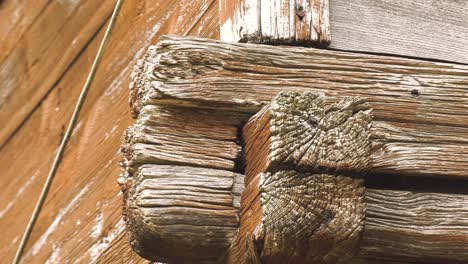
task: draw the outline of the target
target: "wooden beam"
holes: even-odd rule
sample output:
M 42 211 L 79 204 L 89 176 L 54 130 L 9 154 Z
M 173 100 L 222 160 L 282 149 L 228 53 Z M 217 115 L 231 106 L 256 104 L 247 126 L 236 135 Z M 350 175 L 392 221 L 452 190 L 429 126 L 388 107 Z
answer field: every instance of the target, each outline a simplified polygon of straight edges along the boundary
M 456 263 L 468 258 L 468 195 L 369 189 L 364 192 L 362 172 L 371 160 L 372 152 L 370 147 L 371 107 L 360 98 L 344 98 L 337 104 L 325 105 L 319 94 L 309 93 L 282 92 L 271 103 L 248 121 L 243 130 L 246 164 L 246 189 L 242 195 L 241 210 L 241 220 L 239 234 L 230 251 L 230 262 L 248 263 L 252 259 L 265 263 L 326 263 L 347 262 L 353 257 L 408 261 Z
M 180 166 L 162 165 L 141 165 L 137 172 L 127 177 L 121 182 L 125 200 L 124 212 L 127 222 L 131 245 L 138 254 L 152 261 L 162 261 L 172 263 L 181 263 L 189 261 L 200 262 L 214 262 L 223 256 L 237 231 L 238 223 L 238 210 L 241 190 L 243 189 L 243 175 L 224 170 Z
M 325 46 L 330 43 L 329 0 L 276 0 L 272 1 L 250 0 L 219 0 L 220 12 L 220 26 L 221 40 L 231 42 L 245 42 L 275 44 L 296 44 L 306 45 Z
M 137 123 L 127 129 L 122 150 L 124 154 L 124 173 L 120 180 L 121 187 L 124 194 L 124 207 L 131 245 L 138 254 L 150 260 L 180 263 L 189 261 L 200 262 L 214 262 L 224 255 L 237 231 L 238 225 L 238 210 L 240 203 L 240 195 L 244 187 L 242 174 L 233 172 L 236 168 L 235 161 L 240 155 L 240 147 L 237 143 L 238 128 L 246 116 L 242 114 L 200 109 L 181 109 L 168 107 L 146 106 L 138 115 Z
M 468 66 L 429 62 L 398 58 L 291 47 L 272 47 L 249 44 L 230 44 L 209 40 L 174 37 L 164 37 L 160 44 L 149 49 L 137 80 L 131 90 L 131 103 L 137 113 L 144 105 L 180 105 L 254 113 L 258 111 L 281 90 L 321 92 L 325 94 L 325 103 L 338 102 L 341 96 L 364 96 L 372 106 L 375 125 L 370 131 L 373 144 L 372 166 L 375 171 L 386 173 L 467 178 L 468 154 L 468 99 L 464 96 L 468 81 Z
M 367 203 L 365 226 L 358 255 L 365 258 L 426 263 L 464 263 L 468 258 L 468 193 L 459 194 L 435 192 L 373 189 L 367 188 L 365 194 L 366 205 Z

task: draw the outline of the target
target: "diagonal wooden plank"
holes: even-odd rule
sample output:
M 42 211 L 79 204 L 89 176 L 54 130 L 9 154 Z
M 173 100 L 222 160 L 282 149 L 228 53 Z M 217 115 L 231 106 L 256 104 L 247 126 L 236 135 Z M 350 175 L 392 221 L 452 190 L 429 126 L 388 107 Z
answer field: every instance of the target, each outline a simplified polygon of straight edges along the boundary
M 58 174 L 27 249 L 25 262 L 34 261 L 44 262 L 48 259 L 59 261 L 68 259 L 86 263 L 101 260 L 102 254 L 115 255 L 122 249 L 122 241 L 125 241 L 126 252 L 130 252 L 127 238 L 125 232 L 121 209 L 122 201 L 116 181 L 120 171 L 119 164 L 120 158 L 119 151 L 123 130 L 130 124 L 131 120 L 127 105 L 129 77 L 132 67 L 150 44 L 156 42 L 162 33 L 182 34 L 181 29 L 172 27 L 178 18 L 185 31 L 196 30 L 193 34 L 209 37 L 219 37 L 219 30 L 211 31 L 217 17 L 194 19 L 192 8 L 203 10 L 212 6 L 204 1 L 171 1 L 153 2 L 145 5 L 139 1 L 125 1 L 121 14 L 125 19 L 119 18 L 93 85 L 89 94 L 78 125 L 69 146 Z M 5 231 L 0 241 L 0 245 L 9 245 L 0 250 L 0 257 L 7 260 L 12 258 L 18 242 L 18 236 L 23 230 L 32 209 L 31 200 L 36 199 L 67 120 L 71 114 L 72 108 L 97 49 L 97 45 L 102 36 L 102 31 L 90 43 L 16 133 L 5 145 L 0 153 L 1 184 L 8 191 L 0 193 L 0 199 L 7 202 L 0 207 L 0 225 Z M 123 257 L 129 261 L 142 261 L 137 255 L 129 253 Z M 216 17 L 216 12 L 205 13 Z M 110 115 L 107 109 L 112 109 Z
M 44 10 L 50 2 L 46 0 L 40 0 L 35 2 L 25 1 L 2 1 L 0 8 L 0 41 L 1 45 L 0 54 L 0 63 L 6 57 L 18 42 L 29 27 Z
M 114 1 L 110 0 L 102 1 L 86 1 L 64 2 L 64 6 L 59 2 L 54 2 L 44 8 L 42 12 L 27 29 L 8 55 L 3 60 L 0 66 L 0 81 L 3 85 L 0 89 L 0 118 L 3 124 L 3 128 L 0 132 L 0 147 L 4 145 L 7 140 L 13 134 L 59 79 L 96 33 L 101 28 L 112 11 Z

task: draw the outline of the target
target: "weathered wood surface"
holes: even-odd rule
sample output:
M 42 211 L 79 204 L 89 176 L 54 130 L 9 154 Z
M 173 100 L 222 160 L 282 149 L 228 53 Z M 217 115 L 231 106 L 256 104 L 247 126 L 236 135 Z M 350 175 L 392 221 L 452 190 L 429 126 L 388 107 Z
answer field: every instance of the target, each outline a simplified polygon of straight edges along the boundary
M 129 231 L 130 243 L 137 253 L 146 258 L 155 261 L 163 261 L 167 263 L 206 262 L 214 262 L 224 255 L 237 231 L 238 225 L 238 209 L 241 192 L 243 188 L 243 175 L 224 170 L 179 166 L 145 164 L 138 167 L 138 171 L 127 177 L 122 182 L 125 200 L 125 206 L 124 210 Z
M 221 0 L 220 7 L 221 41 L 243 41 L 281 43 L 295 36 L 301 36 L 304 32 L 308 33 L 311 25 L 319 25 L 325 29 L 320 36 L 322 30 L 318 30 L 318 36 L 324 37 L 324 41 L 329 42 L 331 37 L 330 48 L 341 50 L 380 53 L 456 62 L 468 64 L 468 55 L 465 48 L 468 44 L 468 19 L 466 15 L 468 11 L 468 3 L 464 1 L 445 0 L 435 1 L 418 0 L 414 1 L 402 0 L 383 0 L 379 1 L 355 0 L 334 0 L 326 7 L 329 1 L 309 0 L 278 0 L 272 1 L 250 0 Z M 329 19 L 321 20 L 314 19 L 310 20 L 310 14 L 316 18 L 326 17 L 329 8 Z M 313 15 L 313 9 L 323 11 L 322 15 Z M 299 5 L 304 6 L 303 13 L 294 7 Z M 258 38 L 258 32 L 270 38 Z M 254 37 L 243 38 L 243 34 L 249 35 Z M 298 19 L 299 15 L 304 15 L 302 20 Z M 311 34 L 311 39 L 317 35 Z
M 247 119 L 246 114 L 222 111 L 184 108 L 159 107 L 150 105 L 145 107 L 139 112 L 136 124 L 127 129 L 122 149 L 124 173 L 120 181 L 124 197 L 124 212 L 129 230 L 130 242 L 136 252 L 147 259 L 172 263 L 201 262 L 215 262 L 223 257 L 237 232 L 239 222 L 238 211 L 240 203 L 240 195 L 244 186 L 242 174 L 234 173 L 236 162 L 240 157 L 241 147 L 238 140 L 238 132 L 243 120 Z M 135 67 L 134 82 L 140 82 L 143 68 Z
M 264 45 L 242 44 L 227 44 L 211 40 L 165 37 L 158 46 L 150 48 L 145 59 L 148 66 L 143 78 L 132 87 L 131 102 L 137 114 L 142 106 L 155 104 L 166 105 L 184 105 L 203 108 L 213 108 L 244 112 L 256 112 L 280 90 L 321 92 L 325 94 L 325 102 L 337 102 L 341 96 L 364 96 L 373 107 L 372 113 L 376 124 L 371 131 L 373 155 L 370 162 L 372 170 L 384 173 L 468 178 L 468 96 L 468 67 L 452 64 L 429 62 L 398 58 L 291 47 L 269 47 Z
M 437 1 L 415 0 L 382 0 L 378 1 L 356 0 L 334 0 L 330 5 L 331 48 L 343 50 L 380 53 L 456 62 L 468 64 L 468 54 L 466 50 L 468 38 L 468 18 L 466 14 L 468 10 L 468 2 L 448 0 Z
M 344 98 L 337 104 L 325 105 L 319 94 L 309 93 L 282 92 L 275 97 L 272 102 L 249 120 L 243 129 L 246 163 L 246 188 L 241 201 L 241 220 L 239 234 L 231 250 L 231 262 L 247 263 L 252 259 L 266 263 L 347 263 L 352 257 L 435 263 L 457 263 L 468 259 L 468 192 L 461 194 L 449 194 L 412 191 L 383 190 L 368 188 L 364 193 L 362 171 L 370 159 L 370 141 L 369 130 L 372 124 L 370 113 L 371 107 L 361 98 Z
M 263 173 L 253 176 L 246 174 L 247 187 L 242 195 L 241 208 L 241 223 L 239 233 L 229 253 L 228 263 L 347 263 L 356 252 L 359 246 L 360 234 L 364 226 L 365 210 L 363 181 L 340 175 L 302 173 L 292 170 L 281 170 L 273 173 Z
M 275 44 L 283 44 L 325 46 L 329 44 L 330 40 L 329 0 L 276 0 L 272 1 L 250 0 L 220 0 L 220 26 L 221 40 L 229 42 L 245 42 Z
M 218 6 L 216 1 L 143 1 L 125 0 L 124 4 L 81 114 L 79 122 L 72 138 L 25 252 L 24 263 L 115 263 L 148 263 L 131 249 L 122 217 L 122 198 L 119 187 L 116 182 L 120 171 L 119 163 L 121 158 L 119 152 L 123 132 L 132 122 L 128 104 L 128 85 L 132 68 L 150 44 L 156 44 L 161 34 L 195 35 L 215 38 L 219 38 Z M 101 28 L 89 41 L 68 68 L 62 65 L 63 73 L 48 90 L 46 95 L 34 102 L 30 92 L 20 100 L 23 105 L 36 105 L 25 119 L 16 119 L 18 129 L 0 149 L 0 202 L 0 227 L 2 231 L 0 239 L 0 259 L 7 263 L 11 261 L 48 171 L 63 132 L 103 35 Z M 63 25 L 63 20 L 56 20 L 55 16 L 64 15 L 64 9 L 56 8 L 54 12 L 46 12 L 47 8 L 34 10 L 41 7 L 39 1 L 24 1 L 19 3 L 6 0 L 1 3 L 0 12 L 19 12 L 19 24 L 24 19 L 30 19 L 31 12 L 38 12 L 40 18 L 49 21 L 36 26 L 36 35 L 60 24 L 67 33 L 59 34 L 58 38 L 74 35 L 79 43 L 84 40 L 77 36 L 77 31 Z M 84 5 L 78 5 L 73 12 L 88 16 L 103 16 L 103 9 L 89 8 L 89 5 L 109 5 L 109 13 L 114 1 L 88 1 L 88 8 L 84 9 Z M 47 1 L 48 5 L 57 7 L 59 2 L 67 6 L 79 1 Z M 8 16 L 1 14 L 0 28 L 10 27 Z M 76 28 L 83 29 L 84 23 L 92 23 L 82 16 Z M 25 87 L 16 82 L 11 86 L 15 92 Z M 22 78 L 30 75 L 18 72 L 15 78 Z M 18 46 L 24 46 L 26 40 L 19 38 Z M 49 68 L 40 61 L 35 67 Z M 13 122 L 9 115 L 1 123 Z M 63 49 L 55 49 L 56 54 L 64 55 Z M 12 65 L 21 65 L 21 61 L 14 61 Z M 1 42 L 2 52 L 6 50 Z M 8 109 L 3 105 L 2 112 Z M 1 68 L 6 65 L 0 61 Z M 6 89 L 2 84 L 0 90 Z
M 121 210 L 122 199 L 115 179 L 120 171 L 118 150 L 120 146 L 122 133 L 132 121 L 126 104 L 128 93 L 126 89 L 132 65 L 145 51 L 148 45 L 157 43 L 160 34 L 176 34 L 219 38 L 218 1 L 148 1 L 126 0 L 112 36 L 76 129 L 46 203 L 27 249 L 25 262 L 48 262 L 108 263 L 112 262 L 147 263 L 129 247 Z M 1 121 L 12 125 L 10 129 L 3 125 L 0 133 L 11 130 L 0 148 L 0 183 L 1 187 L 0 226 L 2 233 L 0 240 L 0 258 L 6 262 L 12 259 L 19 241 L 19 234 L 23 232 L 33 207 L 32 201 L 36 199 L 77 97 L 103 34 L 102 27 L 104 21 L 96 18 L 110 14 L 113 2 L 75 1 L 24 1 L 2 0 L 0 6 L 0 64 L 2 80 L 0 101 L 6 100 L 1 107 L 2 113 L 13 113 L 24 108 L 31 109 L 26 114 L 13 120 L 10 115 L 2 116 Z M 417 34 L 424 39 L 435 38 L 439 41 L 419 43 L 424 54 L 429 58 L 447 59 L 461 61 L 465 60 L 463 31 L 467 28 L 458 26 L 464 18 L 464 2 L 440 1 L 433 6 L 443 5 L 451 12 L 451 16 L 436 20 L 439 26 L 431 28 L 432 34 L 403 30 L 430 25 L 435 12 L 428 12 L 430 16 L 408 15 L 405 20 L 408 27 L 401 27 L 394 23 L 396 30 L 364 42 L 370 50 L 391 50 L 394 54 L 415 55 L 412 43 L 418 43 L 410 37 Z M 385 17 L 398 12 L 386 13 L 387 9 L 378 5 L 385 2 L 381 1 L 365 9 L 357 8 L 352 12 L 374 11 L 388 24 L 401 20 Z M 357 45 L 366 32 L 348 29 L 349 45 Z M 78 49 L 79 51 L 69 64 L 62 64 L 51 72 L 51 66 L 46 57 L 54 58 L 55 63 L 68 60 L 71 53 Z M 30 65 L 39 58 L 32 69 L 48 68 L 47 79 L 38 75 L 34 77 L 25 65 Z M 446 22 L 450 22 L 456 32 L 460 32 L 460 38 L 450 39 L 453 35 L 445 34 Z M 427 8 L 426 3 L 412 1 L 418 6 L 411 5 L 412 15 Z M 423 124 L 406 125 L 397 122 L 391 124 L 410 129 L 416 133 Z M 19 106 L 9 102 L 10 98 L 18 96 L 14 91 L 23 90 Z M 26 79 L 49 80 L 54 79 L 49 87 L 40 81 L 28 86 Z M 41 96 L 34 96 L 39 86 L 49 91 Z M 405 8 L 398 2 L 392 2 L 393 10 Z M 464 135 L 463 126 L 451 136 Z M 24 56 L 26 48 L 35 54 L 31 57 Z M 359 26 L 359 15 L 352 17 Z M 32 45 L 41 45 L 40 49 L 30 49 Z M 99 33 L 87 34 L 97 28 Z M 52 38 L 54 44 L 46 51 Z M 61 55 L 61 61 L 51 51 Z M 366 263 L 378 263 L 373 258 Z M 54 39 L 58 26 L 62 27 Z M 90 8 L 99 5 L 107 8 Z M 56 78 L 55 72 L 63 72 Z M 82 14 L 81 18 L 74 16 L 78 13 Z M 377 28 L 385 30 L 380 23 Z M 22 88 L 34 89 L 28 92 Z M 332 35 L 336 44 L 337 37 Z
M 125 167 L 137 167 L 142 164 L 158 163 L 163 164 L 187 165 L 228 170 L 234 171 L 236 165 L 235 161 L 239 158 L 241 148 L 236 142 L 240 123 L 248 117 L 244 114 L 198 109 L 181 109 L 160 107 L 151 105 L 144 108 L 140 113 L 136 123 L 127 130 L 125 143 L 123 149 L 126 158 Z
M 433 193 L 429 192 L 367 189 L 365 195 L 367 207 L 365 226 L 360 245 L 360 251 L 358 255 L 361 257 L 391 260 L 410 261 L 416 261 L 424 263 L 465 263 L 468 258 L 468 192 L 461 194 Z

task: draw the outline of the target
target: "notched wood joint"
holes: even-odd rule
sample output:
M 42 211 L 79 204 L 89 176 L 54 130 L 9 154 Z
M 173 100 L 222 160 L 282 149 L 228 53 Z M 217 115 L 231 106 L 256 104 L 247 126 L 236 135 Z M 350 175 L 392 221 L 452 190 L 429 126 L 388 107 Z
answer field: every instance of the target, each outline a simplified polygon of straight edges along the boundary
M 245 244 L 252 260 L 256 256 L 264 263 L 335 263 L 348 260 L 356 253 L 363 228 L 366 208 L 364 197 L 363 179 L 357 176 L 369 166 L 371 146 L 369 138 L 372 118 L 372 108 L 363 97 L 344 97 L 337 102 L 329 102 L 323 94 L 313 93 L 281 92 L 265 107 L 248 121 L 243 130 L 245 145 L 246 173 L 246 189 L 241 200 L 241 225 L 238 238 L 231 251 L 232 259 L 241 258 L 236 252 Z

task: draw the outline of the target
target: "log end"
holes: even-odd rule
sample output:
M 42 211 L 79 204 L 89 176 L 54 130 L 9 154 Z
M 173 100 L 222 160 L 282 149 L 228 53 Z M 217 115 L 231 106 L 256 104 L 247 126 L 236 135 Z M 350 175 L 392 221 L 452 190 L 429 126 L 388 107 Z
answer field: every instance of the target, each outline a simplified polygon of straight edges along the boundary
M 243 185 L 243 176 L 229 171 L 181 166 L 157 165 L 150 165 L 146 164 L 139 167 L 132 176 L 128 174 L 120 180 L 124 197 L 124 213 L 131 245 L 138 254 L 147 259 L 154 261 L 174 263 L 197 262 L 195 263 L 215 262 L 223 257 L 236 233 L 238 225 L 238 207 Z

